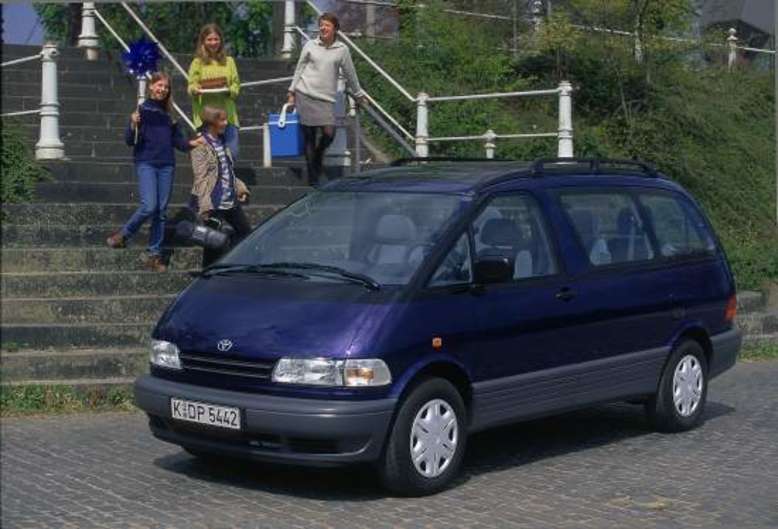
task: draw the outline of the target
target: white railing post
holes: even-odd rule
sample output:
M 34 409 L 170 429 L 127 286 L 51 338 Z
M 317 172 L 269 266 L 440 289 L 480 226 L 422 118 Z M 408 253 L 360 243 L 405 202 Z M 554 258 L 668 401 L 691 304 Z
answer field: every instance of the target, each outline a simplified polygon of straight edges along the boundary
M 95 14 L 95 2 L 83 2 L 82 7 L 81 32 L 78 38 L 77 47 L 85 49 L 85 55 L 87 60 L 94 61 L 98 59 L 98 51 L 99 45 L 98 36 L 96 31 Z
M 428 140 L 429 136 L 428 125 L 428 109 L 427 104 L 428 94 L 422 92 L 417 95 L 417 117 L 415 143 L 416 153 L 416 157 L 425 158 L 429 156 Z
M 146 95 L 147 91 L 148 81 L 146 77 L 138 78 L 137 89 L 137 105 L 140 106 L 146 99 Z
M 270 130 L 269 123 L 265 122 L 261 127 L 262 135 L 262 149 L 263 162 L 262 164 L 263 168 L 268 168 L 272 167 L 271 143 L 270 136 Z
M 347 104 L 347 96 L 345 90 L 345 79 L 340 71 L 337 83 L 337 88 L 335 108 L 335 118 L 336 124 L 335 133 L 335 137 L 332 143 L 325 153 L 325 165 L 344 168 L 351 167 L 351 154 L 348 148 L 348 132 L 346 126 L 346 119 L 348 111 Z
M 295 2 L 292 0 L 286 0 L 284 3 L 284 30 L 283 43 L 281 53 L 282 59 L 290 59 L 292 58 L 295 46 Z
M 56 58 L 59 54 L 56 44 L 49 42 L 43 46 L 41 56 L 42 68 L 40 118 L 40 125 L 39 140 L 35 147 L 35 157 L 39 160 L 56 160 L 64 158 L 64 145 L 60 139 L 59 124 L 59 111 Z
M 728 31 L 727 43 L 728 49 L 728 71 L 732 71 L 736 64 L 737 60 L 737 44 L 738 40 L 737 36 L 737 32 L 735 28 L 730 28 Z
M 561 81 L 558 88 L 559 94 L 559 115 L 558 138 L 558 158 L 572 158 L 574 154 L 572 114 L 572 93 L 573 89 L 571 83 L 567 81 Z
M 493 159 L 495 154 L 495 150 L 496 146 L 495 141 L 497 136 L 493 130 L 489 129 L 484 135 L 484 139 L 485 141 L 484 145 L 486 157 L 488 159 Z

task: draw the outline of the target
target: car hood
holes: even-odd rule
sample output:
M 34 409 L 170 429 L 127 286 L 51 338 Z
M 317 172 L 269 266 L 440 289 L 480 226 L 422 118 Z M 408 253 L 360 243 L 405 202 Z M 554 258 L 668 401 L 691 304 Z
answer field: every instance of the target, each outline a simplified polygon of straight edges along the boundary
M 260 360 L 274 360 L 282 356 L 309 357 L 334 357 L 357 356 L 368 353 L 371 340 L 400 293 L 399 289 L 385 287 L 378 291 L 370 290 L 360 285 L 337 282 L 325 282 L 292 278 L 267 278 L 236 274 L 197 279 L 168 309 L 153 332 L 155 338 L 173 342 L 183 351 L 206 353 L 227 353 L 233 357 Z M 219 350 L 218 344 L 227 340 L 232 344 L 228 351 Z

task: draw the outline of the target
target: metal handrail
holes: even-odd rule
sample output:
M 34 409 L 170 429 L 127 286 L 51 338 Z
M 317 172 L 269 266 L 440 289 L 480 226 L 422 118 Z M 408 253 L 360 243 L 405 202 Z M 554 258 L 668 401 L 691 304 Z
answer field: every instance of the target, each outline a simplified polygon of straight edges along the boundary
M 501 92 L 495 93 L 475 94 L 452 96 L 431 96 L 426 98 L 427 102 L 444 101 L 475 100 L 480 99 L 490 99 L 510 97 L 520 97 L 546 95 L 555 95 L 559 93 L 559 88 L 554 89 L 550 89 L 527 91 Z
M 680 37 L 664 36 L 657 36 L 657 38 L 666 41 L 693 44 L 701 44 L 708 47 L 725 48 L 732 48 L 747 51 L 770 54 L 775 54 L 776 50 L 756 48 L 745 46 L 726 44 L 711 42 L 705 42 L 699 39 L 693 39 Z M 619 36 L 630 37 L 635 37 L 635 33 L 623 30 L 608 28 L 604 28 L 596 26 L 588 26 L 575 24 L 571 24 L 572 28 L 582 31 L 588 31 L 598 33 L 605 33 Z
M 41 110 L 42 109 L 33 109 L 33 110 L 10 112 L 0 114 L 0 117 L 13 117 L 27 115 L 36 114 L 40 114 Z
M 179 71 L 188 81 L 188 74 L 181 66 L 172 55 L 156 37 L 137 15 L 128 5 L 126 2 L 121 2 L 122 7 L 126 10 L 141 28 L 158 46 L 160 50 L 166 57 Z
M 0 65 L 0 67 L 4 67 L 28 62 L 40 59 L 43 54 L 39 53 L 34 55 L 22 58 L 12 60 L 4 62 Z
M 495 139 L 519 139 L 532 138 L 555 137 L 559 136 L 557 132 L 551 133 L 534 133 L 512 134 L 494 134 L 485 133 L 480 135 L 441 137 L 431 137 L 426 140 L 429 142 L 465 141 L 486 140 L 490 138 Z

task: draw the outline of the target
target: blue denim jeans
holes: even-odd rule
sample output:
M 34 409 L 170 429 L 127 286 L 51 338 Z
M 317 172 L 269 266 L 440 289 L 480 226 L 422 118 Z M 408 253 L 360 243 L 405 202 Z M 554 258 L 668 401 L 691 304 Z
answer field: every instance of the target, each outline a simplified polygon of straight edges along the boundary
M 158 167 L 144 162 L 139 162 L 135 164 L 138 179 L 140 200 L 141 204 L 121 230 L 124 237 L 128 239 L 135 235 L 145 221 L 151 219 L 151 229 L 149 239 L 148 251 L 153 255 L 160 255 L 164 234 L 168 203 L 171 196 L 175 167 L 171 165 Z
M 229 148 L 233 159 L 233 161 L 237 161 L 239 156 L 239 130 L 236 126 L 232 124 L 228 124 L 224 132 L 223 136 L 225 145 Z

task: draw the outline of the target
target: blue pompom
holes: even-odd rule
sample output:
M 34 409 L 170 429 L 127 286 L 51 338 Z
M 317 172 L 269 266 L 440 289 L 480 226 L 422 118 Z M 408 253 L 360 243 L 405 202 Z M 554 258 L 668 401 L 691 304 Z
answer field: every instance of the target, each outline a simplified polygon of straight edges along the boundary
M 153 72 L 157 70 L 157 63 L 160 57 L 159 49 L 156 43 L 149 41 L 142 37 L 141 39 L 129 45 L 129 51 L 122 54 L 122 59 L 129 72 L 137 77 L 143 77 L 148 73 Z

